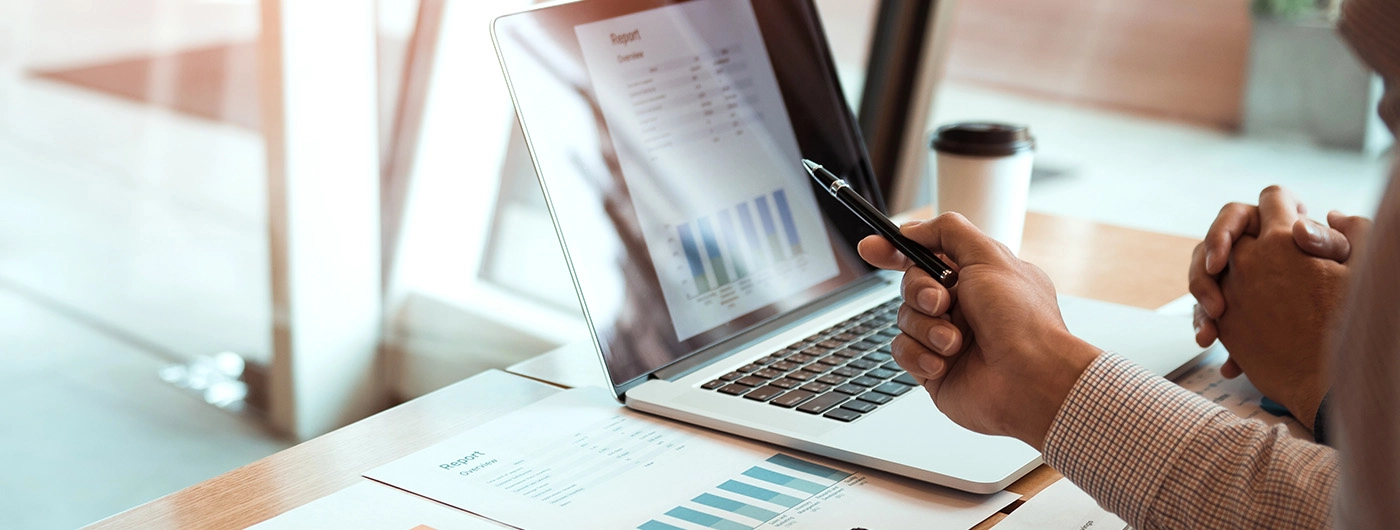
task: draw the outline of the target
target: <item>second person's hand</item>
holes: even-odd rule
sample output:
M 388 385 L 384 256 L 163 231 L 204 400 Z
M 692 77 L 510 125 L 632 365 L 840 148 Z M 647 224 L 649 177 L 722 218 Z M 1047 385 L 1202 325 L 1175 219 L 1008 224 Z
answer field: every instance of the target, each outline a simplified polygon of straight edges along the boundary
M 1188 270 L 1188 286 L 1198 302 L 1195 311 L 1196 341 L 1202 348 L 1211 345 L 1217 338 L 1216 320 L 1222 317 L 1227 308 L 1218 283 L 1224 272 L 1234 245 L 1242 237 L 1257 237 L 1260 233 L 1260 206 L 1234 202 L 1224 205 L 1210 227 L 1204 239 L 1194 250 Z M 1264 188 L 1260 194 L 1260 204 L 1278 204 L 1293 210 L 1275 212 L 1282 215 L 1288 215 L 1294 220 L 1291 229 L 1294 242 L 1304 252 L 1312 256 L 1344 263 L 1349 260 L 1369 231 L 1370 221 L 1364 218 L 1345 215 L 1337 211 L 1329 212 L 1326 226 L 1305 217 L 1306 209 L 1286 188 L 1275 185 Z M 1222 370 L 1229 378 L 1239 375 L 1238 366 L 1228 361 Z

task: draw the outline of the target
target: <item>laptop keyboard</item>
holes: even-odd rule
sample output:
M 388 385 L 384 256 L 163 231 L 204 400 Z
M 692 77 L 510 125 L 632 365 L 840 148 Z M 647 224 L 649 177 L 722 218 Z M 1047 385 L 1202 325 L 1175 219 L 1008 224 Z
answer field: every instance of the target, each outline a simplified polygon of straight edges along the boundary
M 702 388 L 844 422 L 853 421 L 917 387 L 916 380 L 892 360 L 890 342 L 900 333 L 894 322 L 901 299 L 897 298 L 795 343 L 790 346 L 704 384 Z

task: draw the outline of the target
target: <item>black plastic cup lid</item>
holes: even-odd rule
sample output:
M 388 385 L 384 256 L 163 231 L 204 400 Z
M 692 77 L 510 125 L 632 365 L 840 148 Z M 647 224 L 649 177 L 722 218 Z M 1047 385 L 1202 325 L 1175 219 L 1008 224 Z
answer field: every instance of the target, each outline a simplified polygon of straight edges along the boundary
M 1026 126 L 1020 125 L 986 122 L 964 122 L 946 125 L 938 128 L 933 136 L 931 148 L 941 153 L 972 156 L 1008 156 L 1034 150 L 1034 140 Z

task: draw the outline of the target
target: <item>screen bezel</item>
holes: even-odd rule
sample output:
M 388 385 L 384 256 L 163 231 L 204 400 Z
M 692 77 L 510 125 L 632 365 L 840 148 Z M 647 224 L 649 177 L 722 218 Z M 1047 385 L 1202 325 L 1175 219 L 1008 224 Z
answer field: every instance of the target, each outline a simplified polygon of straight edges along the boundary
M 884 207 L 856 122 L 839 83 L 834 62 L 814 3 L 810 0 L 751 0 L 786 106 L 791 110 L 801 100 L 802 108 L 825 107 L 824 113 L 788 113 L 804 156 L 812 154 L 883 211 Z M 571 37 L 575 26 L 696 0 L 589 0 L 542 6 L 497 18 L 492 25 L 491 33 L 540 185 L 568 264 L 591 337 L 615 396 L 620 397 L 630 388 L 645 381 L 656 372 L 723 345 L 726 340 L 770 322 L 794 310 L 831 300 L 832 294 L 870 278 L 878 273 L 858 259 L 842 261 L 839 275 L 810 290 L 799 303 L 781 299 L 686 341 L 676 341 L 676 345 L 690 350 L 640 372 L 620 379 L 608 365 L 609 347 L 589 307 L 582 278 L 576 264 L 548 182 L 556 177 L 543 170 L 525 113 L 512 76 L 509 54 L 526 52 L 508 49 L 512 42 L 500 36 L 515 24 L 534 25 Z M 854 256 L 856 244 L 870 229 L 815 184 L 811 184 L 831 236 L 833 249 Z M 565 47 L 582 64 L 581 51 L 575 41 L 560 37 L 559 43 L 573 43 Z M 815 80 L 824 85 L 820 90 L 793 86 L 794 80 Z M 611 142 L 611 135 L 602 134 L 600 142 Z M 658 281 L 653 271 L 649 281 Z

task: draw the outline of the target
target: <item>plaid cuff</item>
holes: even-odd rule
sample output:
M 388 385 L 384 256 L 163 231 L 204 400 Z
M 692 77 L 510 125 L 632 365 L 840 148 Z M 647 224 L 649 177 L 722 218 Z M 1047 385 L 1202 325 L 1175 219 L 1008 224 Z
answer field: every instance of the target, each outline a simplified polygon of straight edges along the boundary
M 1106 508 L 1136 527 L 1145 527 L 1159 489 L 1195 432 L 1218 414 L 1229 412 L 1111 353 L 1104 353 L 1097 358 L 1075 384 L 1048 431 L 1043 453 L 1046 462 L 1062 473 Z

